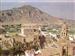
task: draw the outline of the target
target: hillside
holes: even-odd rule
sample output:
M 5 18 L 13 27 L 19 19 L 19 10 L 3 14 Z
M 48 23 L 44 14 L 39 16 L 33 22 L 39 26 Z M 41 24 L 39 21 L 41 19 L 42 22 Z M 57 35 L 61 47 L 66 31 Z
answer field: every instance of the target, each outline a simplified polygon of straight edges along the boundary
M 29 5 L 25 5 L 25 6 L 17 8 L 12 9 L 10 10 L 0 11 L 0 22 L 3 23 L 13 23 L 11 22 L 20 23 L 39 23 L 37 24 L 46 23 L 44 24 L 49 23 L 53 23 L 54 24 L 61 23 L 61 19 L 60 21 L 58 18 L 51 16 L 44 12 L 43 12 L 40 10 Z
M 0 22 L 2 25 L 4 22 L 5 24 L 12 24 L 12 23 L 22 23 L 22 24 L 29 24 L 30 23 L 31 24 L 31 23 L 35 23 L 35 24 L 57 24 L 57 25 L 60 25 L 64 21 L 59 18 L 47 14 L 48 13 L 42 12 L 42 11 L 34 7 L 31 6 L 30 5 L 26 5 L 18 8 L 15 8 L 10 10 L 3 10 L 3 11 L 0 11 Z M 67 19 L 66 22 L 70 24 L 73 25 L 72 23 L 75 22 L 74 20 L 73 22 L 70 22 Z M 75 25 L 75 24 L 74 25 Z

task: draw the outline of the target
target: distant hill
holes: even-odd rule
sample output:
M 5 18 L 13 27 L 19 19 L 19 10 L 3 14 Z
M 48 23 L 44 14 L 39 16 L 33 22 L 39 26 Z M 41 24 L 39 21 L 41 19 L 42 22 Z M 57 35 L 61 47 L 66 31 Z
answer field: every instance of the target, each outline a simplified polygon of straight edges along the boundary
M 75 30 L 75 20 L 66 19 L 62 20 L 65 21 L 67 24 L 68 22 L 68 24 L 71 28 Z
M 3 24 L 3 23 L 8 24 L 16 23 L 29 24 L 29 23 L 32 24 L 30 23 L 39 24 L 54 24 L 61 25 L 61 22 L 62 24 L 64 20 L 56 17 L 49 15 L 46 13 L 42 11 L 37 8 L 33 7 L 29 5 L 27 5 L 17 8 L 15 8 L 10 10 L 6 10 L 0 11 L 0 23 Z M 65 21 L 71 25 L 75 25 L 75 21 L 73 20 L 65 20 Z M 71 21 L 72 21 L 72 22 L 71 23 Z

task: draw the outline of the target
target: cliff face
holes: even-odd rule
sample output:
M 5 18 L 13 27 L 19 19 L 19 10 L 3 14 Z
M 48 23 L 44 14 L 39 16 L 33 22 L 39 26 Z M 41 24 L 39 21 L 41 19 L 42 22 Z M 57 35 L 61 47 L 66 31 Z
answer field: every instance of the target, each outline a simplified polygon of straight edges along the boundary
M 0 23 L 2 23 L 3 25 L 3 23 L 7 24 L 8 22 L 8 24 L 15 23 L 21 23 L 24 24 L 22 23 L 26 24 L 30 24 L 28 23 L 32 24 L 30 23 L 37 24 L 55 24 L 59 25 L 64 21 L 59 18 L 51 16 L 44 12 L 43 12 L 40 10 L 36 8 L 29 5 L 25 5 L 25 6 L 17 8 L 16 8 L 9 10 L 0 11 Z M 70 22 L 67 20 L 65 20 L 66 22 L 72 25 L 75 25 L 75 24 L 72 24 L 74 22 L 75 23 L 75 21 L 71 22 L 70 20 Z

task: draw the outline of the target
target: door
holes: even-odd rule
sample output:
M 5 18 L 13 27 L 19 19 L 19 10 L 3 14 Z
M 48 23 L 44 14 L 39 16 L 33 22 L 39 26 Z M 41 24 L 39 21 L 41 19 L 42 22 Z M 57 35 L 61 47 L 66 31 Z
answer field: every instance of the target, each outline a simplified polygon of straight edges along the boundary
M 73 56 L 75 56 L 75 46 L 73 49 Z

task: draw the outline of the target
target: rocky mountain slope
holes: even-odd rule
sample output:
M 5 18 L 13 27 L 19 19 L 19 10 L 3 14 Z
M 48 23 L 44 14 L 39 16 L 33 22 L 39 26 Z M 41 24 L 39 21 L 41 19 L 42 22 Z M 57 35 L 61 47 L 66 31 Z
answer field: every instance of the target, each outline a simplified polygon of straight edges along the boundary
M 61 19 L 60 21 L 58 18 L 51 16 L 46 13 L 45 13 L 40 10 L 29 5 L 25 5 L 25 6 L 13 9 L 10 10 L 0 11 L 0 22 L 3 23 L 9 23 L 13 22 L 18 23 L 16 22 L 21 23 L 39 23 L 37 24 L 46 23 L 54 23 L 52 24 L 57 23 L 61 23 Z
M 60 25 L 63 21 L 62 19 L 48 15 L 47 13 L 43 12 L 40 10 L 36 8 L 29 5 L 24 5 L 26 6 L 21 6 L 23 7 L 16 8 L 9 10 L 0 11 L 0 23 L 6 23 L 4 24 L 9 23 L 7 24 L 14 23 L 19 23 L 30 24 L 28 23 L 32 24 L 30 23 L 41 24 L 56 24 Z M 70 23 L 67 19 L 66 22 L 70 24 Z M 73 22 L 72 21 L 71 24 L 72 25 Z M 74 22 L 75 23 L 75 20 Z M 75 24 L 74 24 L 74 25 L 75 25 Z

